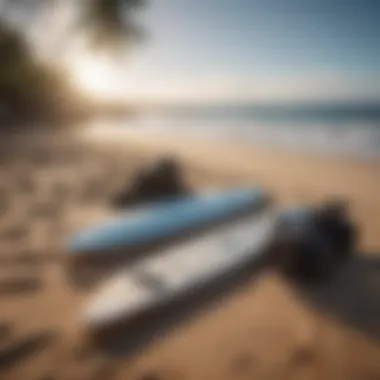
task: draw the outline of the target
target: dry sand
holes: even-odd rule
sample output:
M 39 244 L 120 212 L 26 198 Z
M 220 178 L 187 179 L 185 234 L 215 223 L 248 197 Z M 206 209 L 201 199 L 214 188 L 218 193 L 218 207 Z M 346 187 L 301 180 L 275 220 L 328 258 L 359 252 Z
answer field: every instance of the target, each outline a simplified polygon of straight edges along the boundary
M 223 187 L 258 183 L 273 192 L 280 203 L 313 203 L 331 197 L 343 197 L 350 202 L 352 212 L 361 227 L 361 248 L 371 253 L 380 249 L 380 162 L 301 155 L 233 144 L 192 141 L 131 134 L 123 140 L 101 142 L 93 136 L 85 141 L 76 139 L 29 136 L 19 141 L 1 139 L 0 194 L 0 379 L 129 379 L 133 380 L 176 379 L 212 380 L 235 379 L 380 379 L 380 258 L 375 254 L 362 254 L 347 264 L 330 283 L 316 286 L 289 283 L 272 269 L 265 270 L 252 278 L 239 290 L 167 329 L 143 349 L 115 354 L 108 349 L 88 346 L 77 321 L 78 312 L 87 293 L 73 290 L 64 275 L 61 252 L 61 239 L 75 229 L 112 213 L 106 201 L 141 164 L 163 153 L 171 153 L 179 157 L 185 168 L 189 185 L 197 189 Z M 131 343 L 126 336 L 123 343 Z

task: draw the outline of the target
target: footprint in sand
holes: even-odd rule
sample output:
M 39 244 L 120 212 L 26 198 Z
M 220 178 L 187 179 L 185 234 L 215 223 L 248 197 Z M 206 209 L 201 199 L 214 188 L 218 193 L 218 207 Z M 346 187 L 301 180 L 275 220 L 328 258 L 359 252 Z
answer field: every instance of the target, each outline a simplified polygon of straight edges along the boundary
M 49 261 L 49 257 L 46 255 L 37 253 L 32 250 L 25 249 L 19 251 L 7 253 L 2 253 L 0 256 L 0 265 L 2 268 L 7 267 L 11 267 L 9 268 L 23 266 L 30 267 L 34 267 Z
M 90 179 L 88 180 L 87 180 L 81 191 L 80 198 L 82 201 L 87 202 L 91 202 L 96 201 L 104 197 L 105 189 L 104 181 L 100 179 Z
M 33 180 L 33 179 L 27 176 L 21 176 L 14 178 L 14 180 L 13 180 L 15 188 L 18 193 L 26 194 L 31 195 L 29 194 L 34 194 L 37 188 L 36 184 Z
M 55 219 L 59 217 L 61 210 L 61 208 L 58 202 L 55 202 L 52 201 L 48 202 L 40 202 L 34 203 L 30 206 L 28 215 L 33 218 L 44 219 Z
M 70 184 L 62 182 L 56 182 L 52 187 L 52 196 L 54 200 L 54 201 L 58 203 L 58 205 L 62 205 L 70 196 L 72 192 L 72 187 Z
M 13 242 L 23 240 L 27 238 L 29 233 L 29 229 L 27 225 L 25 224 L 18 224 L 14 225 L 11 225 L 6 227 L 1 231 L 0 232 L 0 240 L 2 241 Z
M 41 278 L 37 277 L 26 277 L 17 279 L 13 277 L 8 279 L 0 279 L 0 296 L 7 296 L 24 295 L 37 292 L 42 289 L 43 285 Z

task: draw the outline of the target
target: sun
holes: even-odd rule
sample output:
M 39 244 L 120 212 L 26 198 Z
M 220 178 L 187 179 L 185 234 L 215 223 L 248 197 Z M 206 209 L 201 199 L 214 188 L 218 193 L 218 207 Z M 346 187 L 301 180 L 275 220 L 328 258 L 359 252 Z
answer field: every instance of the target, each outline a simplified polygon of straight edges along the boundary
M 100 99 L 108 99 L 118 97 L 121 89 L 120 81 L 117 80 L 116 75 L 117 70 L 112 63 L 104 57 L 82 56 L 74 60 L 72 68 L 72 76 L 75 83 L 79 90 L 84 91 Z

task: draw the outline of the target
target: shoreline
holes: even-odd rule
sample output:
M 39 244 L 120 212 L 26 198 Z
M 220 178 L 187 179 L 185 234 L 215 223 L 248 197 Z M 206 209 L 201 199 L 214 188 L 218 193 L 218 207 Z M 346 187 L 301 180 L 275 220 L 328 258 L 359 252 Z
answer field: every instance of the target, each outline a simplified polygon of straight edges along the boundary
M 337 159 L 352 160 L 368 162 L 380 162 L 380 148 L 376 153 L 375 151 L 367 152 L 353 152 L 330 148 L 325 150 L 321 148 L 304 146 L 293 146 L 279 141 L 275 142 L 256 140 L 251 136 L 245 139 L 234 136 L 221 135 L 215 134 L 194 134 L 187 128 L 180 131 L 170 130 L 172 129 L 164 130 L 145 129 L 144 123 L 140 128 L 139 124 L 113 125 L 112 124 L 105 127 L 102 123 L 97 127 L 85 127 L 88 131 L 90 135 L 112 139 L 112 135 L 125 139 L 135 135 L 140 135 L 162 139 L 166 139 L 180 141 L 185 139 L 191 141 L 197 141 L 213 145 L 217 144 L 222 145 L 230 144 L 234 145 L 245 146 L 246 148 L 257 149 L 257 148 L 275 152 L 295 154 L 299 156 L 304 155 L 312 157 L 325 157 L 331 159 Z

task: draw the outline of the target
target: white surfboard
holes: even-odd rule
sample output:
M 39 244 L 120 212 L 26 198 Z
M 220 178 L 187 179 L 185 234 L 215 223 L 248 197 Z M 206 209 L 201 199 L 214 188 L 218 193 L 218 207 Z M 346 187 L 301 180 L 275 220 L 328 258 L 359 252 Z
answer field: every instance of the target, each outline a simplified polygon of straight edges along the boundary
M 258 259 L 262 256 L 264 247 L 271 237 L 276 217 L 273 212 L 268 211 L 261 214 L 254 214 L 219 228 L 215 231 L 199 236 L 192 240 L 164 250 L 153 257 L 148 257 L 133 265 L 118 272 L 102 286 L 89 300 L 85 306 L 82 316 L 85 327 L 91 331 L 95 331 L 122 323 L 162 305 L 169 303 L 194 288 L 206 284 L 243 265 L 251 263 Z

